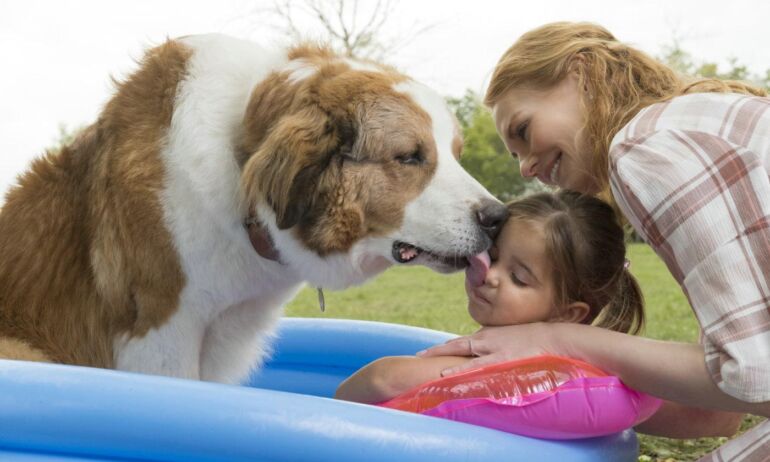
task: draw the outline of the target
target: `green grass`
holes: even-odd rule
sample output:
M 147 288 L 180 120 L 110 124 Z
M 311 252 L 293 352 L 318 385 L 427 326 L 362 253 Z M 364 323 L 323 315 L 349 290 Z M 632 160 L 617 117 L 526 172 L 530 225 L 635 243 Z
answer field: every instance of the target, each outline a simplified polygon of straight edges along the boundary
M 287 316 L 340 318 L 370 320 L 417 326 L 461 334 L 471 333 L 479 327 L 467 314 L 462 274 L 439 275 L 425 268 L 405 267 L 391 269 L 366 285 L 341 292 L 325 292 L 326 312 L 320 313 L 316 290 L 307 287 L 287 306 Z M 698 337 L 698 324 L 683 294 L 661 261 L 645 244 L 633 244 L 628 248 L 632 272 L 640 282 L 646 300 L 647 326 L 643 335 L 654 339 L 696 342 Z M 676 440 L 640 435 L 640 461 L 684 462 L 697 459 L 722 443 L 725 439 L 705 438 L 690 440 Z M 750 417 L 744 421 L 743 430 L 756 424 L 761 419 Z
M 683 293 L 662 262 L 647 245 L 639 244 L 631 244 L 628 250 L 628 258 L 631 263 L 630 270 L 639 282 L 644 294 L 647 325 L 643 335 L 654 339 L 690 342 L 697 342 L 699 333 L 698 323 Z

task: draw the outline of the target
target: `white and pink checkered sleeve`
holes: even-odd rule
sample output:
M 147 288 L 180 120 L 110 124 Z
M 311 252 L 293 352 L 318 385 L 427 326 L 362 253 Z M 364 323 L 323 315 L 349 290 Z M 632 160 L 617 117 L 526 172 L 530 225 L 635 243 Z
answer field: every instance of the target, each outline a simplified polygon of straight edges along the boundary
M 613 142 L 610 172 L 613 195 L 629 221 L 664 261 L 686 294 L 703 330 L 707 366 L 718 386 L 733 397 L 749 402 L 770 401 L 770 182 L 762 157 L 746 147 L 733 143 L 729 136 L 715 135 L 726 126 L 714 118 L 715 132 L 697 130 L 666 128 L 643 118 L 657 118 L 666 111 L 665 104 L 663 112 L 647 111 L 636 124 L 653 129 L 631 132 L 632 136 Z M 673 126 L 670 116 L 666 121 L 669 127 Z

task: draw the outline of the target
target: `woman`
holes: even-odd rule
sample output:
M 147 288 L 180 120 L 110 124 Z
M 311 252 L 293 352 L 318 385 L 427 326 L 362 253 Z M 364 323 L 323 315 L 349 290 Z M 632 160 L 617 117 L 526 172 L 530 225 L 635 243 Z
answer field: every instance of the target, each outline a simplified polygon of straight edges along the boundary
M 631 387 L 671 401 L 639 430 L 667 436 L 692 437 L 680 423 L 706 418 L 715 423 L 735 421 L 735 415 L 718 410 L 770 416 L 770 124 L 770 102 L 763 91 L 741 83 L 706 80 L 686 82 L 667 67 L 635 49 L 622 44 L 601 26 L 579 23 L 553 23 L 526 33 L 503 55 L 496 68 L 484 102 L 492 109 L 499 135 L 520 163 L 522 175 L 556 186 L 601 196 L 615 204 L 633 227 L 661 257 L 684 290 L 701 326 L 701 345 L 658 341 L 579 324 L 545 323 L 489 328 L 426 351 L 424 355 L 465 355 L 479 358 L 447 370 L 444 374 L 499 361 L 548 353 L 565 355 L 588 361 L 618 376 Z M 770 452 L 770 421 L 731 441 L 703 460 L 763 460 Z

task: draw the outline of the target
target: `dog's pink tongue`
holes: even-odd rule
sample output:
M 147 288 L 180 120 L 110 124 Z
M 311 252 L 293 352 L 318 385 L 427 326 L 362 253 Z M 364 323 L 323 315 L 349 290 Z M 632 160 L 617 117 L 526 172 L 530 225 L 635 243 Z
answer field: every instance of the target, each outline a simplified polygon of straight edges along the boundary
M 466 269 L 466 278 L 472 287 L 477 287 L 483 285 L 485 278 L 490 266 L 490 257 L 487 251 L 482 252 L 469 258 L 468 257 L 469 265 Z

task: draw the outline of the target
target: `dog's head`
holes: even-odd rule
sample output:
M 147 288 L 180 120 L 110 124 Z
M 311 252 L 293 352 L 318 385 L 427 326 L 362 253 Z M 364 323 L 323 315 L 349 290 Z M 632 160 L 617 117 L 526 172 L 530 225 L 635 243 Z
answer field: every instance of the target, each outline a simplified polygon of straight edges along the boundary
M 255 214 L 267 226 L 284 263 L 294 267 L 301 278 L 319 286 L 338 288 L 361 282 L 393 264 L 423 264 L 443 273 L 467 267 L 467 257 L 489 248 L 494 231 L 505 217 L 506 210 L 458 164 L 462 142 L 456 121 L 440 96 L 387 67 L 340 58 L 322 49 L 301 48 L 291 51 L 289 64 L 260 83 L 252 93 L 244 121 L 241 164 L 245 211 Z

